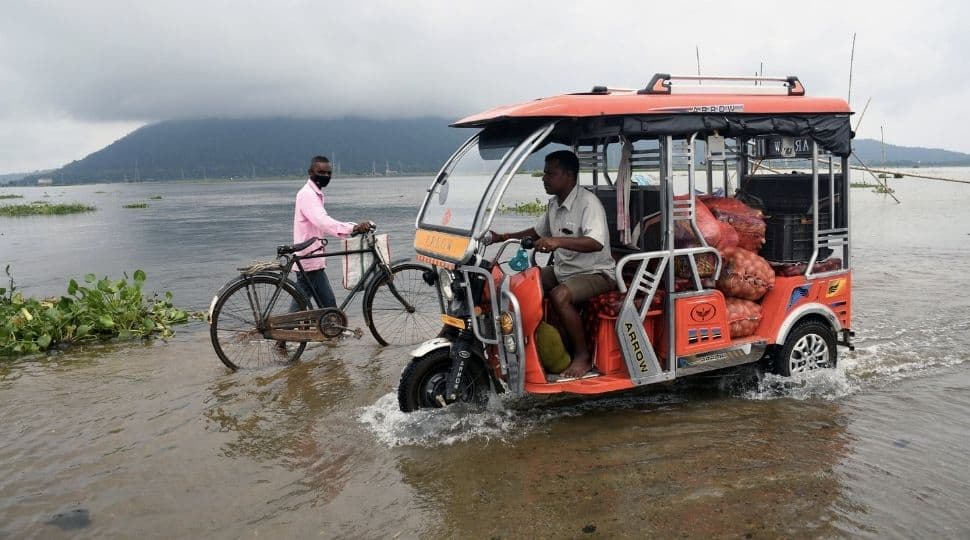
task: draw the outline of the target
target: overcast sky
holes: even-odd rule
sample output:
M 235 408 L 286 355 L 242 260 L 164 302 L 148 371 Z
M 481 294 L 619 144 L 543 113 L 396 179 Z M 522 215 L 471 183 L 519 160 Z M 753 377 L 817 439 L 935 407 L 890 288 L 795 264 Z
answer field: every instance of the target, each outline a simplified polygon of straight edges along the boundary
M 172 118 L 363 115 L 380 118 L 431 115 L 455 119 L 493 106 L 604 85 L 642 88 L 653 73 L 696 74 L 695 46 L 699 47 L 701 71 L 706 74 L 754 74 L 763 62 L 766 75 L 798 75 L 810 94 L 847 97 L 852 36 L 857 33 L 851 100 L 857 119 L 868 98 L 872 98 L 857 136 L 878 139 L 881 125 L 888 143 L 970 151 L 970 9 L 964 1 L 926 1 L 904 4 L 870 1 L 647 2 L 643 1 L 540 2 L 493 0 L 489 2 L 423 1 L 167 1 L 163 2 L 2 0 L 0 15 L 0 173 L 58 167 L 101 148 L 143 124 Z

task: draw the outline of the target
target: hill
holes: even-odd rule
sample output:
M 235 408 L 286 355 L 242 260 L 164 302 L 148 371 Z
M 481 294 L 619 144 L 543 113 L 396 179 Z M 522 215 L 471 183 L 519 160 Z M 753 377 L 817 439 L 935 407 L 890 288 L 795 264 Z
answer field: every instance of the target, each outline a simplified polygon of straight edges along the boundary
M 398 120 L 375 120 L 349 117 L 336 119 L 212 119 L 168 121 L 142 127 L 101 150 L 47 174 L 59 184 L 130 181 L 157 181 L 193 178 L 264 177 L 304 175 L 312 156 L 320 154 L 330 157 L 342 174 L 384 173 L 388 169 L 401 173 L 436 172 L 457 146 L 474 131 L 448 128 L 449 119 L 425 118 Z M 38 175 L 28 175 L 23 182 L 33 183 Z
M 885 144 L 885 164 L 890 166 L 939 165 L 970 165 L 970 154 L 940 149 L 917 147 L 910 147 Z M 882 142 L 872 139 L 855 139 L 853 143 L 853 152 L 867 164 L 872 167 L 878 167 L 884 163 Z
M 384 173 L 388 169 L 403 174 L 435 172 L 464 139 L 472 134 L 473 130 L 448 128 L 448 119 L 430 117 L 398 120 L 380 120 L 349 117 L 334 119 L 212 119 L 167 121 L 142 127 L 103 149 L 54 171 L 36 172 L 17 179 L 14 174 L 2 179 L 7 182 L 34 184 L 39 177 L 51 177 L 59 184 L 131 181 L 157 181 L 203 178 L 298 176 L 304 174 L 310 157 L 319 154 L 330 156 L 340 174 Z M 970 165 L 970 154 L 930 148 L 908 147 L 886 144 L 885 164 L 890 166 L 935 165 Z M 855 153 L 871 167 L 884 165 L 881 142 L 870 139 L 860 139 L 853 142 Z

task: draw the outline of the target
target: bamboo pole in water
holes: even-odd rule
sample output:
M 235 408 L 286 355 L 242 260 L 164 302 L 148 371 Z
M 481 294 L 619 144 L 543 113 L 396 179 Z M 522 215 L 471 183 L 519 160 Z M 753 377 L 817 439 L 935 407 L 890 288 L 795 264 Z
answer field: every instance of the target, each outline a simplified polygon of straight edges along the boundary
M 883 187 L 885 191 L 883 192 L 888 193 L 899 205 L 901 202 L 894 194 L 892 189 L 888 187 L 888 183 L 881 182 L 879 177 L 853 152 L 852 155 L 861 164 L 863 168 L 854 167 L 850 166 L 850 169 L 865 170 L 870 173 L 877 183 Z
M 941 177 L 896 171 L 873 169 L 871 169 L 871 172 L 892 174 L 924 179 L 935 180 L 957 183 L 970 184 L 970 180 L 964 180 Z M 870 169 L 854 166 L 850 166 L 851 169 L 860 170 L 870 170 Z

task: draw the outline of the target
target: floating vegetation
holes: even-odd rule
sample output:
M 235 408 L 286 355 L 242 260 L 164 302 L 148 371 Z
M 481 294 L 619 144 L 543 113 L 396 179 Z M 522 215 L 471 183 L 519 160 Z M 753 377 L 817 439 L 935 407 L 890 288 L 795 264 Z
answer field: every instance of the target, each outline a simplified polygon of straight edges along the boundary
M 875 187 L 879 184 L 875 184 L 864 182 L 852 182 L 851 184 L 850 182 L 850 187 L 855 188 L 870 188 Z
M 5 271 L 9 279 L 9 288 L 0 287 L 0 357 L 41 352 L 53 347 L 114 338 L 123 339 L 146 338 L 156 335 L 167 337 L 173 335 L 172 325 L 186 322 L 191 314 L 172 305 L 172 294 L 168 291 L 161 297 L 155 292 L 150 298 L 141 292 L 147 276 L 143 270 L 136 270 L 130 283 L 127 278 L 114 281 L 106 277 L 98 280 L 94 274 L 86 274 L 83 286 L 71 279 L 65 296 L 45 299 L 25 298 L 16 289 L 8 264 Z
M 12 194 L 0 194 L 0 199 L 8 199 L 23 198 L 23 196 L 22 195 Z
M 123 205 L 123 208 L 147 208 L 150 206 L 146 203 L 129 203 L 131 204 L 127 204 Z
M 35 201 L 29 204 L 4 205 L 0 206 L 0 216 L 14 217 L 34 215 L 61 215 L 96 211 L 95 207 L 78 203 L 65 203 L 53 204 L 41 201 Z
M 548 204 L 537 198 L 531 202 L 518 203 L 513 205 L 503 205 L 498 209 L 504 213 L 515 213 L 538 216 L 543 214 L 546 210 Z
M 149 198 L 149 200 L 161 200 L 163 197 L 160 195 L 153 195 L 147 198 Z

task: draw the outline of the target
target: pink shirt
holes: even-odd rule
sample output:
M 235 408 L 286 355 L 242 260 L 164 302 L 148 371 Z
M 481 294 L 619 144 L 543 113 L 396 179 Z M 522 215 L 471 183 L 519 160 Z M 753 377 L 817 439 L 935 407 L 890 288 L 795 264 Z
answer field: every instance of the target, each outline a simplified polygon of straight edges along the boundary
M 324 238 L 326 236 L 349 237 L 356 223 L 351 222 L 343 222 L 333 219 L 326 211 L 324 205 L 325 193 L 310 179 L 299 191 L 296 197 L 293 230 L 293 243 L 300 243 L 312 237 Z M 321 257 L 300 261 L 306 271 L 316 270 L 326 267 L 326 259 Z M 299 253 L 303 254 L 308 253 L 318 247 L 320 243 L 315 243 Z

